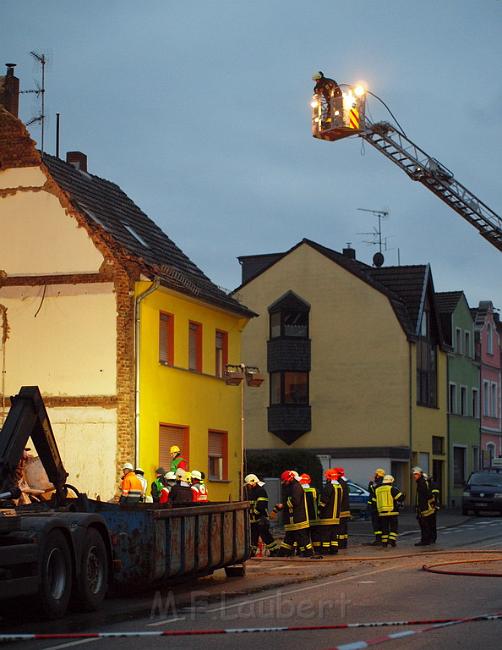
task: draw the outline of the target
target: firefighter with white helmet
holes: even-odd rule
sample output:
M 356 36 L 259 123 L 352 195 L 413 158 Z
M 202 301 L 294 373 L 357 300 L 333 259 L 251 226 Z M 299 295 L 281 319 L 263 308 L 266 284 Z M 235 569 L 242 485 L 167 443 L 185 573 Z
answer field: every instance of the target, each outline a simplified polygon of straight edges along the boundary
M 436 501 L 431 489 L 430 485 L 426 479 L 422 468 L 416 466 L 412 468 L 412 476 L 416 482 L 416 492 L 415 505 L 417 517 L 421 531 L 421 540 L 414 545 L 416 546 L 424 546 L 429 545 L 435 542 L 433 529 L 435 525 Z
M 265 483 L 258 478 L 255 474 L 248 474 L 244 479 L 245 499 L 251 502 L 250 513 L 251 539 L 251 549 L 252 555 L 256 554 L 258 548 L 258 544 L 260 537 L 271 556 L 276 555 L 279 547 L 277 543 L 274 539 L 270 531 L 270 527 L 268 509 L 268 495 L 264 487 Z
M 208 494 L 206 486 L 203 482 L 203 478 L 202 473 L 198 470 L 191 470 L 191 488 L 194 494 L 196 502 L 208 502 Z
M 343 95 L 340 87 L 336 81 L 324 76 L 323 71 L 315 71 L 312 76 L 312 80 L 316 82 L 313 91 L 314 95 L 318 97 L 322 107 L 322 128 L 329 128 L 336 125 L 335 123 L 343 123 Z
M 127 461 L 122 467 L 123 475 L 120 485 L 121 495 L 119 499 L 119 503 L 137 503 L 141 500 L 143 487 L 135 473 L 133 465 Z
M 135 473 L 139 480 L 142 485 L 142 500 L 144 501 L 145 499 L 148 486 L 148 482 L 144 476 L 144 470 L 140 467 L 135 468 Z
M 164 478 L 166 485 L 162 489 L 160 493 L 159 503 L 162 504 L 168 503 L 169 499 L 170 492 L 176 483 L 176 474 L 170 471 L 165 473 Z
M 380 525 L 382 532 L 382 547 L 386 548 L 390 543 L 390 546 L 395 547 L 397 542 L 398 532 L 398 518 L 400 505 L 404 499 L 404 495 L 394 484 L 394 476 L 387 474 L 382 478 L 382 483 L 375 488 L 373 497 L 380 521 Z

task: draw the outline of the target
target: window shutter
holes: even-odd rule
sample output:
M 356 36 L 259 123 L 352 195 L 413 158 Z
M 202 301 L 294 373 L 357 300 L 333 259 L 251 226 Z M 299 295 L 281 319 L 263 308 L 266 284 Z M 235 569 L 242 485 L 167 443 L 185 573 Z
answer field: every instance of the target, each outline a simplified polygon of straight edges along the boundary
M 165 425 L 160 425 L 159 438 L 159 466 L 164 467 L 167 471 L 171 464 L 170 447 L 174 445 L 179 446 L 182 451 L 182 457 L 188 460 L 186 455 L 187 451 L 186 447 L 187 439 L 187 429 L 184 427 L 180 427 Z
M 208 455 L 214 457 L 224 457 L 224 434 L 218 432 L 214 432 L 210 431 L 208 438 Z

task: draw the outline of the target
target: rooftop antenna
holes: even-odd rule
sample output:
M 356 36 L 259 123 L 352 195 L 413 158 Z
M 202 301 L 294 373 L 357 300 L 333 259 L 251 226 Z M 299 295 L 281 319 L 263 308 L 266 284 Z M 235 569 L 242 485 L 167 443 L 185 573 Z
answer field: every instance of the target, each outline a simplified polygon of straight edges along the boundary
M 41 98 L 41 110 L 39 114 L 27 122 L 27 127 L 39 121 L 41 124 L 41 151 L 44 152 L 45 111 L 45 66 L 47 63 L 47 59 L 45 53 L 39 53 L 35 51 L 31 51 L 30 53 L 33 57 L 41 66 L 41 84 L 36 84 L 36 89 L 21 91 L 19 92 L 24 94 L 33 93 Z
M 382 248 L 386 251 L 387 249 L 387 238 L 382 238 L 382 232 L 381 221 L 389 216 L 390 212 L 389 210 L 379 210 L 360 208 L 356 209 L 360 211 L 369 212 L 377 216 L 378 220 L 378 228 L 373 228 L 372 232 L 359 233 L 357 234 L 370 236 L 374 239 L 370 241 L 365 241 L 365 243 L 378 246 L 378 252 L 373 257 L 373 262 L 376 267 L 382 266 L 384 259 Z

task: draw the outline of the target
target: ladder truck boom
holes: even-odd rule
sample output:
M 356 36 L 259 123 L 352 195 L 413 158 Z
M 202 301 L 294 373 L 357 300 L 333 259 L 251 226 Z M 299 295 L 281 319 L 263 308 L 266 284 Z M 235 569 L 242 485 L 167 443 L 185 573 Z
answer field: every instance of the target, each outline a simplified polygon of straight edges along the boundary
M 356 135 L 370 144 L 401 168 L 412 180 L 420 182 L 478 230 L 480 234 L 502 252 L 502 218 L 457 180 L 452 172 L 409 139 L 405 134 L 388 122 L 382 121 L 373 123 L 365 115 L 366 94 L 362 88 L 343 85 L 343 109 L 336 105 L 332 97 L 314 94 L 311 104 L 312 110 L 312 134 L 315 138 L 333 141 Z

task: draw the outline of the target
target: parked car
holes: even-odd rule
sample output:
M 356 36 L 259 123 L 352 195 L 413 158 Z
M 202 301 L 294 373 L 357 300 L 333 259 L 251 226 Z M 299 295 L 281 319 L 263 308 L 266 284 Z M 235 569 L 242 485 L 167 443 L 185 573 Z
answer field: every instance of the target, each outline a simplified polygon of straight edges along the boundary
M 490 471 L 481 471 L 472 473 L 465 486 L 462 503 L 462 511 L 464 515 L 468 515 L 471 510 L 477 515 L 484 511 L 494 511 L 502 514 L 502 472 L 492 470 Z
M 367 489 L 349 480 L 348 479 L 350 508 L 352 514 L 357 514 L 366 515 L 368 501 L 370 494 Z

